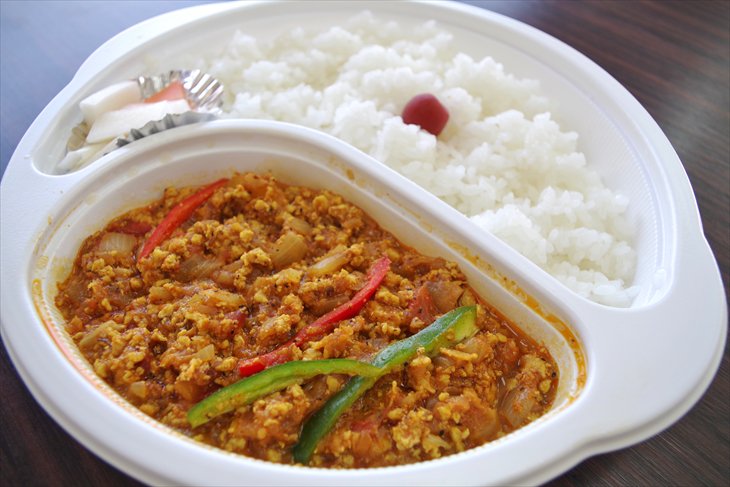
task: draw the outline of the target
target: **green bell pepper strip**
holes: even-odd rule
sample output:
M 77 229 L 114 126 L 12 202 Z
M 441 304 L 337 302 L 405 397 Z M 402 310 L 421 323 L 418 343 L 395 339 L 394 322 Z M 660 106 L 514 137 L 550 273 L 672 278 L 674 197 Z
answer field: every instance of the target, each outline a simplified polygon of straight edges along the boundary
M 473 335 L 478 331 L 476 324 L 476 306 L 464 306 L 451 311 L 437 319 L 430 325 L 412 336 L 394 343 L 380 351 L 374 358 L 371 363 L 379 368 L 381 374 L 369 377 L 363 376 L 354 377 L 320 409 L 309 418 L 304 425 L 298 442 L 293 449 L 293 460 L 306 465 L 321 438 L 325 436 L 335 424 L 343 412 L 375 384 L 380 377 L 389 373 L 413 357 L 420 348 L 424 348 L 426 353 L 430 355 L 444 347 L 452 346 Z
M 341 374 L 356 375 L 366 377 L 375 377 L 382 373 L 381 369 L 369 363 L 348 359 L 322 359 L 324 360 L 295 361 L 273 366 L 259 373 L 236 382 L 220 389 L 195 405 L 188 411 L 187 416 L 188 421 L 193 428 L 201 425 L 216 417 L 253 402 L 259 398 L 282 389 L 301 380 L 324 374 Z

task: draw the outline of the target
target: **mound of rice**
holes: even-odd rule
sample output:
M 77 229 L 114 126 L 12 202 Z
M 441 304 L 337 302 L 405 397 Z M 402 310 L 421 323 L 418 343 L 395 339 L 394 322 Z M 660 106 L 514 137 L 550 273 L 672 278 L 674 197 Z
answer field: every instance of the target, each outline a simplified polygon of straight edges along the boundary
M 385 22 L 366 12 L 341 25 L 317 32 L 296 29 L 267 42 L 238 32 L 223 51 L 192 62 L 225 83 L 228 97 L 223 107 L 231 117 L 271 119 L 300 124 L 326 132 L 350 143 L 404 175 L 471 218 L 475 224 L 499 237 L 574 291 L 594 301 L 613 306 L 629 306 L 637 290 L 630 286 L 636 268 L 636 255 L 629 242 L 631 236 L 624 215 L 629 199 L 606 188 L 596 173 L 587 167 L 585 156 L 577 150 L 578 134 L 564 131 L 550 117 L 548 100 L 541 94 L 538 81 L 517 78 L 505 72 L 502 65 L 489 57 L 477 60 L 456 51 L 451 35 L 430 21 L 418 29 L 403 30 L 396 22 Z M 450 122 L 438 138 L 414 125 L 404 125 L 400 115 L 405 104 L 415 95 L 426 92 L 436 95 L 449 110 Z

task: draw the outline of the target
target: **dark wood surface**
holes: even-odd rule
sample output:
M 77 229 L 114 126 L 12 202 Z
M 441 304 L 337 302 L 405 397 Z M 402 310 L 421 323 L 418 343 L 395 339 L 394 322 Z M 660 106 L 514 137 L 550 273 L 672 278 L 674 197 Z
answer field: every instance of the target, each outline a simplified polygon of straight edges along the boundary
M 513 17 L 557 37 L 594 60 L 624 85 L 651 113 L 677 150 L 694 188 L 707 237 L 720 265 L 727 296 L 730 254 L 730 1 L 682 1 L 653 2 L 613 1 L 525 1 L 469 2 Z M 104 41 L 133 24 L 160 13 L 203 2 L 162 1 L 138 2 L 37 2 L 0 0 L 1 18 L 0 138 L 3 173 L 19 140 L 43 107 L 68 83 L 83 60 Z M 720 371 L 703 398 L 685 417 L 656 437 L 630 448 L 590 458 L 550 483 L 556 486 L 587 485 L 730 485 L 730 359 L 726 347 Z M 0 483 L 6 486 L 75 485 L 131 486 L 140 484 L 96 457 L 55 423 L 34 400 L 13 368 L 4 347 L 0 347 Z

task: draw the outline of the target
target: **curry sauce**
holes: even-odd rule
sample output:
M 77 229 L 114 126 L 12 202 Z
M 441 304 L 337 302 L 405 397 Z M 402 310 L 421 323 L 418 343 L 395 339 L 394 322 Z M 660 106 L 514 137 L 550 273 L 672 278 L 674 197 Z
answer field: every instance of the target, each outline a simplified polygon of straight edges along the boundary
M 331 333 L 291 348 L 291 360 L 346 358 L 367 361 L 386 346 L 418 332 L 444 313 L 464 304 L 476 304 L 477 335 L 429 356 L 422 349 L 402 367 L 380 378 L 368 392 L 351 406 L 316 447 L 310 466 L 345 468 L 397 465 L 438 458 L 490 442 L 532 421 L 552 407 L 559 372 L 548 350 L 528 337 L 472 290 L 458 266 L 441 258 L 425 256 L 399 242 L 361 210 L 333 192 L 283 184 L 270 175 L 237 174 L 210 190 L 210 194 L 187 213 L 179 211 L 200 192 L 197 188 L 168 188 L 161 199 L 120 216 L 83 242 L 69 276 L 60 284 L 55 303 L 67 321 L 66 329 L 97 374 L 122 396 L 149 416 L 204 443 L 252 457 L 282 463 L 293 463 L 291 451 L 306 420 L 350 380 L 347 375 L 323 375 L 287 387 L 193 429 L 186 418 L 189 408 L 212 393 L 239 380 L 239 364 L 288 343 L 299 330 L 345 303 L 365 285 L 370 266 L 385 256 L 392 264 L 374 294 L 354 316 L 337 323 Z

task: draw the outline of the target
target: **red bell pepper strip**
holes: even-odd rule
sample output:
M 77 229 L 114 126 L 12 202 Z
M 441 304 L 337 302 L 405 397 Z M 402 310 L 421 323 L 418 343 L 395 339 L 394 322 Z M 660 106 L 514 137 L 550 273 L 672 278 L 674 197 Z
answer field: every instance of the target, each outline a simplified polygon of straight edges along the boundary
M 347 302 L 322 316 L 299 331 L 292 340 L 265 354 L 242 361 L 239 366 L 239 376 L 245 377 L 261 371 L 270 366 L 283 363 L 291 360 L 291 345 L 300 346 L 308 342 L 320 339 L 332 331 L 339 322 L 350 318 L 356 315 L 373 295 L 389 271 L 391 262 L 387 257 L 382 257 L 372 265 L 368 273 L 365 285 Z
M 196 209 L 209 199 L 216 190 L 227 183 L 228 179 L 223 178 L 200 189 L 177 204 L 156 227 L 143 246 L 138 258 L 140 260 L 147 256 L 161 243 L 175 231 L 183 222 L 189 218 Z
M 387 257 L 383 257 L 375 262 L 368 273 L 365 286 L 356 293 L 350 300 L 327 313 L 309 325 L 300 330 L 294 337 L 294 343 L 299 346 L 310 341 L 317 340 L 329 333 L 333 330 L 338 322 L 348 319 L 356 315 L 373 295 L 387 274 L 389 270 L 391 262 Z
M 292 360 L 291 350 L 290 347 L 294 344 L 294 340 L 291 340 L 267 353 L 248 359 L 242 361 L 239 365 L 239 377 L 247 377 L 275 365 L 286 363 Z

